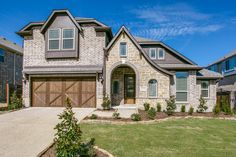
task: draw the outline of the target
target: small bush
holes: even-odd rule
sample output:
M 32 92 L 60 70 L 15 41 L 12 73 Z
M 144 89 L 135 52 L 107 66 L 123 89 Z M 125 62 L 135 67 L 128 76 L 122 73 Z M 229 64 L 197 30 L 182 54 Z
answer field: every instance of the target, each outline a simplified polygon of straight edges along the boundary
M 191 105 L 188 112 L 189 115 L 192 115 L 194 111 L 194 109 Z
M 88 118 L 93 119 L 97 119 L 99 117 L 95 114 L 93 114 Z
M 156 113 L 156 112 L 155 108 L 151 107 L 148 111 L 147 114 L 148 112 L 148 118 L 151 119 L 155 119 Z
M 197 112 L 201 113 L 206 111 L 208 108 L 206 105 L 206 103 L 207 101 L 201 96 L 199 100 L 199 104 Z
M 136 121 L 140 121 L 141 119 L 141 118 L 140 114 L 136 113 L 135 113 L 131 115 L 131 120 Z
M 230 106 L 230 105 L 227 99 L 223 99 L 221 110 L 226 114 L 232 114 L 232 112 Z
M 185 105 L 182 105 L 181 108 L 181 112 L 185 112 L 186 110 L 186 109 Z
M 219 105 L 215 105 L 213 109 L 213 113 L 216 115 L 220 115 L 219 114 L 221 110 Z
M 119 113 L 116 111 L 115 111 L 112 116 L 114 119 L 120 119 L 121 117 L 120 118 L 120 113 Z
M 167 105 L 166 110 L 167 115 L 169 115 L 169 116 L 173 114 L 176 109 L 175 98 L 175 96 L 170 96 L 170 98 L 166 100 Z
M 161 112 L 161 104 L 159 103 L 157 103 L 157 112 Z
M 62 121 L 58 123 L 54 129 L 56 130 L 54 141 L 55 143 L 56 156 L 59 157 L 71 157 L 82 156 L 91 157 L 95 156 L 95 152 L 93 147 L 95 143 L 95 142 L 94 138 L 89 141 L 84 143 L 82 140 L 82 132 L 79 125 L 78 120 L 74 115 L 76 114 L 72 111 L 71 103 L 69 99 L 67 99 L 66 102 L 67 106 L 65 110 L 60 114 L 59 115 L 59 119 Z
M 23 106 L 22 99 L 17 97 L 16 91 L 14 91 L 10 99 L 10 104 L 8 106 L 8 110 L 12 110 L 22 108 Z
M 109 110 L 111 105 L 111 101 L 108 95 L 106 94 L 104 94 L 103 97 L 103 103 L 102 104 L 103 110 Z
M 142 105 L 144 106 L 144 110 L 147 111 L 150 109 L 150 104 L 146 102 Z
M 232 114 L 236 114 L 236 106 L 234 106 L 234 108 L 232 110 Z

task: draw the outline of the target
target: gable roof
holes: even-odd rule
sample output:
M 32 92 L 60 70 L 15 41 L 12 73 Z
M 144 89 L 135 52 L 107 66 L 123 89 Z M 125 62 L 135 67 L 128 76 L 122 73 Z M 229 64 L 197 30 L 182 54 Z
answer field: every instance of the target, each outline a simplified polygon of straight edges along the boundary
M 195 62 L 183 55 L 168 45 L 160 41 L 155 41 L 153 40 L 140 37 L 136 37 L 136 39 L 140 45 L 155 45 L 157 44 L 162 46 L 170 51 L 174 54 L 182 59 L 188 63 L 193 65 L 197 65 Z
M 23 55 L 23 48 L 15 43 L 12 42 L 6 39 L 7 38 L 0 37 L 0 49 L 2 47 L 9 50 L 17 53 L 21 55 Z
M 41 29 L 41 33 L 45 33 L 46 29 L 49 27 L 50 23 L 50 22 L 53 18 L 55 16 L 58 14 L 66 14 L 71 20 L 80 31 L 82 31 L 81 27 L 80 26 L 76 21 L 75 19 L 68 10 L 54 10 L 43 25 Z
M 150 59 L 139 44 L 138 43 L 136 40 L 130 33 L 126 28 L 125 26 L 122 26 L 118 32 L 115 36 L 107 46 L 104 50 L 107 52 L 108 52 L 113 45 L 120 35 L 122 33 L 126 33 L 127 35 L 133 43 L 141 53 L 148 62 L 155 68 L 164 73 L 172 76 L 174 74 L 162 68 Z
M 203 69 L 197 72 L 197 79 L 218 79 L 222 78 L 222 75 L 220 73 L 208 70 L 209 69 Z
M 236 56 L 236 50 L 232 51 L 231 53 L 227 54 L 221 58 L 216 61 L 212 63 L 207 66 L 208 67 L 223 61 L 231 57 Z

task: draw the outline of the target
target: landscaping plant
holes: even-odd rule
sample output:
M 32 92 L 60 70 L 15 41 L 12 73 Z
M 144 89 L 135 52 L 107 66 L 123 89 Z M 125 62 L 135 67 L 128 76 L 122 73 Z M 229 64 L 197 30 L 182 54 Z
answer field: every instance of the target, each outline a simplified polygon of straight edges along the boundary
M 201 113 L 206 111 L 208 108 L 206 105 L 207 101 L 201 96 L 199 100 L 199 104 L 197 112 Z
M 140 121 L 141 119 L 141 117 L 139 113 L 133 113 L 131 116 L 131 120 L 136 121 Z
M 189 115 L 192 115 L 194 111 L 194 109 L 191 105 L 188 112 Z
M 175 98 L 175 96 L 170 96 L 170 98 L 166 100 L 165 100 L 167 104 L 166 111 L 167 115 L 169 115 L 169 116 L 173 114 L 176 109 Z
M 215 105 L 213 109 L 213 113 L 216 115 L 219 115 L 221 110 L 220 107 L 220 105 L 218 104 L 216 105 Z
M 186 109 L 185 105 L 182 105 L 181 108 L 181 112 L 185 112 L 186 110 Z
M 93 119 L 97 119 L 99 117 L 95 114 L 93 114 L 88 118 Z
M 147 114 L 148 112 L 148 118 L 151 119 L 155 119 L 156 113 L 157 113 L 155 109 L 155 108 L 151 107 L 148 111 Z
M 113 113 L 112 117 L 115 119 L 121 119 L 120 114 L 120 112 L 119 114 L 117 110 Z
M 104 94 L 103 97 L 103 101 L 102 106 L 104 110 L 109 110 L 111 105 L 111 101 L 108 95 L 109 94 Z
M 23 106 L 22 99 L 17 97 L 17 95 L 16 91 L 14 91 L 10 99 L 10 104 L 8 106 L 9 111 L 10 110 L 22 108 Z
M 223 100 L 222 98 L 222 103 L 221 110 L 226 114 L 232 114 L 232 113 L 229 102 L 225 97 Z
M 71 103 L 69 99 L 67 97 L 66 104 L 67 104 L 66 108 L 62 113 L 58 115 L 61 122 L 58 123 L 55 128 L 56 131 L 54 140 L 55 144 L 56 156 L 59 157 L 76 157 L 80 156 L 87 157 L 94 157 L 95 153 L 93 148 L 95 140 L 93 139 L 92 139 L 88 142 L 84 143 L 81 138 L 82 134 L 78 121 L 75 117 L 74 114 L 75 114 L 72 110 Z
M 142 105 L 144 106 L 144 110 L 147 111 L 150 109 L 150 104 L 146 102 Z
M 157 112 L 161 112 L 161 104 L 159 103 L 157 103 Z

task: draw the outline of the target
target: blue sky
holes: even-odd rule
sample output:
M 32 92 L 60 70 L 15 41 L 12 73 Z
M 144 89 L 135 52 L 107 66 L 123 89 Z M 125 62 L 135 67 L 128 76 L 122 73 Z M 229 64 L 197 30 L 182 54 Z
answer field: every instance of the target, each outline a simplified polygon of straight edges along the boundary
M 0 35 L 17 43 L 22 45 L 22 39 L 14 33 L 19 30 L 29 22 L 36 21 L 45 21 L 53 9 L 69 9 L 73 16 L 80 17 L 92 17 L 97 19 L 112 27 L 114 33 L 116 33 L 120 26 L 124 25 L 130 30 L 133 35 L 159 40 L 164 42 L 194 61 L 200 65 L 205 66 L 226 54 L 236 49 L 236 0 L 188 0 L 184 1 L 176 0 L 154 0 L 150 1 L 138 0 L 41 0 L 34 4 L 34 1 L 30 0 L 18 1 L 20 0 L 11 1 L 11 0 L 1 2 L 0 17 Z

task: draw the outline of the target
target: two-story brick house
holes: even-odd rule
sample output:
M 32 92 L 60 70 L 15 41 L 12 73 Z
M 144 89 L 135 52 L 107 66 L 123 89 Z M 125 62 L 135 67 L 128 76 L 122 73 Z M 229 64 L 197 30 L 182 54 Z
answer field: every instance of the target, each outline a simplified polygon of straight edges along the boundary
M 236 107 L 236 51 L 234 51 L 224 56 L 218 60 L 211 64 L 207 67 L 208 69 L 222 74 L 223 75 L 223 79 L 220 80 L 217 87 L 217 91 L 219 96 L 222 95 L 228 95 L 228 96 L 230 100 L 231 108 Z
M 23 70 L 24 76 L 24 99 L 26 106 L 63 106 L 66 96 L 71 99 L 74 107 L 95 107 L 100 108 L 102 103 L 103 93 L 107 93 L 111 99 L 112 106 L 120 106 L 124 107 L 129 106 L 142 107 L 143 102 L 150 102 L 153 106 L 159 101 L 165 108 L 165 100 L 172 95 L 176 96 L 178 109 L 184 103 L 188 109 L 191 105 L 196 109 L 199 103 L 198 100 L 202 94 L 207 100 L 210 111 L 216 102 L 216 82 L 222 75 L 202 68 L 192 61 L 165 44 L 161 42 L 135 37 L 123 26 L 113 38 L 111 28 L 100 22 L 94 19 L 80 18 L 75 18 L 66 10 L 55 10 L 45 22 L 38 22 L 30 23 L 17 33 L 24 38 L 24 66 Z

